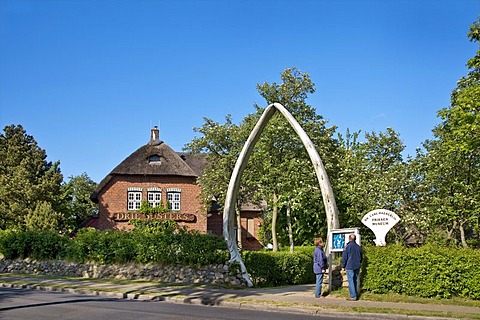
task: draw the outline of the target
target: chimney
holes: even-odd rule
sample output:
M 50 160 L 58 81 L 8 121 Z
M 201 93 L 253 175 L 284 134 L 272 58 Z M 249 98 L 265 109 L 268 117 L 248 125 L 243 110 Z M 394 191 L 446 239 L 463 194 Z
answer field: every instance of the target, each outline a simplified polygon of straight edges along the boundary
M 157 126 L 154 126 L 153 130 L 152 128 L 151 131 L 151 138 L 150 143 L 153 144 L 158 144 L 160 141 L 159 134 L 159 130 Z

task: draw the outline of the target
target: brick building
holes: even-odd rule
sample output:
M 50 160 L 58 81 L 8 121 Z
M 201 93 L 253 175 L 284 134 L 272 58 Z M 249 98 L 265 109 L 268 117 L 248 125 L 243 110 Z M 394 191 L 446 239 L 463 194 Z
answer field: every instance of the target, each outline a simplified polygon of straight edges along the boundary
M 96 190 L 91 196 L 92 201 L 98 204 L 99 210 L 98 216 L 90 219 L 84 227 L 93 227 L 101 230 L 112 229 L 128 231 L 132 226 L 129 221 L 133 219 L 173 219 L 180 225 L 185 226 L 190 230 L 197 230 L 201 232 L 222 235 L 223 225 L 223 213 L 214 202 L 209 208 L 205 208 L 200 198 L 201 187 L 197 183 L 197 178 L 201 175 L 206 162 L 206 156 L 175 152 L 159 138 L 159 130 L 155 127 L 151 132 L 151 137 L 149 143 L 141 147 L 129 156 L 116 167 L 101 181 Z M 242 209 L 241 217 L 242 231 L 242 245 L 245 250 L 258 250 L 263 247 L 258 240 L 258 230 L 261 222 L 260 209 L 253 206 L 247 206 Z M 152 207 L 162 207 L 168 204 L 168 212 L 143 214 L 138 211 L 145 200 Z

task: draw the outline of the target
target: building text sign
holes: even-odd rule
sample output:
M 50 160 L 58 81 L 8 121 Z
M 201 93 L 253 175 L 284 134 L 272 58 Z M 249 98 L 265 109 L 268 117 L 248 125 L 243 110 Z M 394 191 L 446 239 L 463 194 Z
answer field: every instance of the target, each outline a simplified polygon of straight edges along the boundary
M 196 218 L 195 214 L 187 213 L 156 213 L 146 214 L 134 212 L 126 212 L 122 213 L 114 213 L 112 217 L 113 220 L 118 222 L 122 221 L 126 221 L 134 219 L 149 220 L 170 220 L 179 221 L 194 222 Z
M 385 246 L 386 244 L 385 239 L 386 235 L 391 228 L 401 220 L 394 212 L 384 209 L 377 209 L 367 213 L 362 219 L 362 223 L 372 230 L 377 238 L 374 241 L 377 246 Z

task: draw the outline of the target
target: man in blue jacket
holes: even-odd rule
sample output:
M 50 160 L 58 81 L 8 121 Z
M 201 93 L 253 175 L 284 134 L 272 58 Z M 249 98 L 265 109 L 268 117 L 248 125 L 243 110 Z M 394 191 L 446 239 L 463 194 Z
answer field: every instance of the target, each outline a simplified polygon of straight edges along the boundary
M 350 296 L 347 300 L 352 301 L 358 300 L 357 287 L 357 282 L 362 260 L 362 254 L 360 246 L 355 242 L 356 238 L 355 234 L 349 234 L 349 241 L 346 246 L 343 252 L 342 257 L 342 266 L 346 272 L 348 280 L 348 285 Z

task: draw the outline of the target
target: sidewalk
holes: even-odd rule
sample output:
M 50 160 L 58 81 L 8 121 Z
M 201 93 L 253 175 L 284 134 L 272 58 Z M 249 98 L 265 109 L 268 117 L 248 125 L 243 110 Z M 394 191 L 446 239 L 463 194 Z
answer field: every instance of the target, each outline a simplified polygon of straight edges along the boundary
M 347 301 L 343 298 L 329 296 L 320 299 L 314 298 L 314 285 L 302 285 L 277 288 L 264 288 L 232 289 L 207 286 L 191 286 L 173 285 L 167 286 L 153 282 L 131 281 L 127 283 L 118 283 L 77 278 L 68 280 L 31 277 L 21 275 L 3 274 L 0 278 L 0 287 L 19 288 L 48 291 L 59 291 L 78 294 L 97 295 L 126 299 L 147 300 L 215 306 L 242 309 L 256 309 L 307 314 L 317 314 L 321 315 L 341 313 L 345 318 L 360 317 L 367 319 L 465 319 L 473 318 L 480 319 L 480 307 L 472 307 L 442 304 L 400 303 L 396 302 L 382 302 L 361 300 L 357 301 Z

